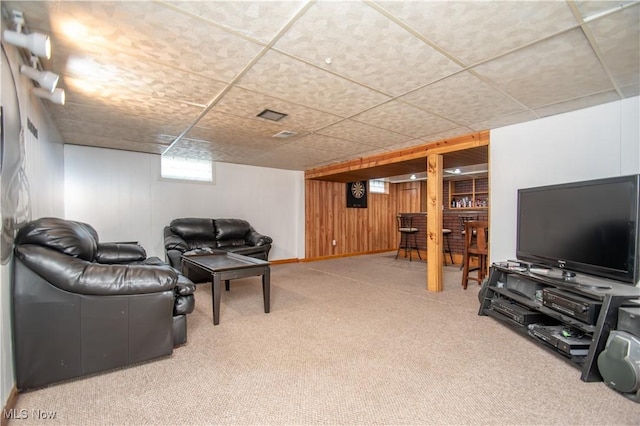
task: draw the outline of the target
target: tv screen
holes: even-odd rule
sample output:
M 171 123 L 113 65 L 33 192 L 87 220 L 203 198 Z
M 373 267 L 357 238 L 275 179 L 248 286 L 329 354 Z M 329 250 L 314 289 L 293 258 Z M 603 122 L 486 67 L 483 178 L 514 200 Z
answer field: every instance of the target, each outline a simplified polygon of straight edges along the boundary
M 617 280 L 636 285 L 639 277 L 639 232 L 638 228 L 640 175 L 619 177 L 525 189 L 518 189 L 517 245 L 517 258 L 529 262 Z

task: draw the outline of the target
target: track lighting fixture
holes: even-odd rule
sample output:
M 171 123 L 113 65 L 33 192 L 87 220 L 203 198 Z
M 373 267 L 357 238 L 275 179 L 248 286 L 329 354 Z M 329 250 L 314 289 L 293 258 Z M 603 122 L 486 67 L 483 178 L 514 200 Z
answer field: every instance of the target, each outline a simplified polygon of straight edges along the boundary
M 10 30 L 4 30 L 3 37 L 6 42 L 13 45 L 30 50 L 35 55 L 49 59 L 51 56 L 51 45 L 49 36 L 40 33 L 22 34 L 22 33 Z
M 41 88 L 33 88 L 32 93 L 37 96 L 41 98 L 46 99 L 54 103 L 61 105 L 65 105 L 65 93 L 63 89 L 58 88 L 51 91 Z
M 26 65 L 22 65 L 20 68 L 20 72 L 38 83 L 41 87 L 50 91 L 53 91 L 56 87 L 59 77 L 58 75 L 49 71 L 41 71 L 33 67 L 30 67 Z

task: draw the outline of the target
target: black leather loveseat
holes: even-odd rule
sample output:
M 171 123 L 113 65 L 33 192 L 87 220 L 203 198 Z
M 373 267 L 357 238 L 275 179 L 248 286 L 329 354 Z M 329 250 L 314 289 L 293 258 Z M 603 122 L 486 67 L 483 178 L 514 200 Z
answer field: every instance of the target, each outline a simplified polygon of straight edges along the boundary
M 268 255 L 271 248 L 272 238 L 256 232 L 247 220 L 238 219 L 178 218 L 172 221 L 164 230 L 164 241 L 166 256 L 171 265 L 176 268 L 181 268 L 181 256 L 205 254 L 214 250 L 223 250 L 268 261 Z
M 195 285 L 175 269 L 157 258 L 147 258 L 144 249 L 136 244 L 100 243 L 95 229 L 88 224 L 56 218 L 42 218 L 23 225 L 19 230 L 15 240 L 14 275 L 12 282 L 12 317 L 15 365 L 17 388 L 21 390 L 39 387 L 55 382 L 111 369 L 171 354 L 174 347 L 186 342 L 187 327 L 186 315 L 193 311 Z

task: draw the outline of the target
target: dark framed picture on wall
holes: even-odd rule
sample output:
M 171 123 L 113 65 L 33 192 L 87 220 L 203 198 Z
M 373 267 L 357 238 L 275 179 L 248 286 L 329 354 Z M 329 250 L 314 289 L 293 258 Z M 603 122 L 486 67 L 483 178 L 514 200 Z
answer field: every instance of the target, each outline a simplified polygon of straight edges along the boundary
M 356 181 L 347 183 L 346 192 L 346 198 L 347 208 L 367 208 L 367 181 Z

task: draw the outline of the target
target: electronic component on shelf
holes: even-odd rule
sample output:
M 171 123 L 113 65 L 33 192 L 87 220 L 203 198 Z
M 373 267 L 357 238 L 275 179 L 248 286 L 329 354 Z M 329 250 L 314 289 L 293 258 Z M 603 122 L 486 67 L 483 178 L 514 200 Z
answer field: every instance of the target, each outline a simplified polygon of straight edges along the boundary
M 532 323 L 545 321 L 546 316 L 539 312 L 533 311 L 510 300 L 505 298 L 496 298 L 491 301 L 490 309 L 501 314 L 522 325 L 527 325 Z
M 543 305 L 559 312 L 577 319 L 591 325 L 596 324 L 598 315 L 601 307 L 601 302 L 583 297 L 573 293 L 555 288 L 544 288 L 542 297 Z
M 542 324 L 531 324 L 528 326 L 530 335 L 546 342 L 551 346 L 556 348 L 560 351 L 567 355 L 574 356 L 587 356 L 591 343 L 591 339 L 583 333 L 570 327 L 560 325 L 554 326 L 550 326 Z

